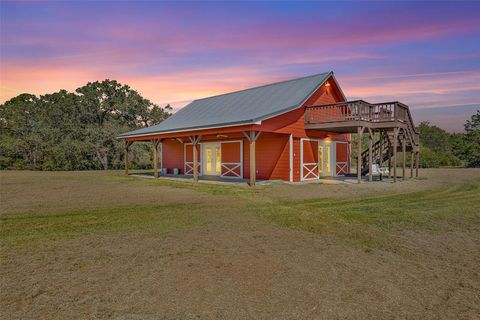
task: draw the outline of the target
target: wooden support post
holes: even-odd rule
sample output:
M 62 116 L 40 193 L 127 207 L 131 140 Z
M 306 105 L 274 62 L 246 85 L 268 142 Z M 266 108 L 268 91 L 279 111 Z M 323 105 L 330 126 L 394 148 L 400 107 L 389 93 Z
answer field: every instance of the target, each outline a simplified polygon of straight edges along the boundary
M 128 175 L 129 173 L 128 165 L 129 161 L 129 157 L 128 154 L 129 148 L 133 143 L 133 141 L 126 141 L 125 139 L 125 171 L 125 175 Z
M 419 169 L 419 151 L 416 151 L 416 171 L 415 175 L 418 179 L 419 173 L 418 175 Z
M 368 181 L 371 182 L 373 181 L 373 176 L 372 172 L 373 168 L 373 130 L 369 128 L 368 129 L 369 133 L 368 150 L 369 150 L 368 157 L 368 162 L 369 170 Z
M 357 144 L 357 182 L 360 183 L 361 183 L 362 160 L 362 155 L 361 157 L 362 149 L 362 136 L 364 129 L 364 127 L 358 127 L 357 130 L 357 135 L 358 139 Z
M 384 132 L 380 131 L 379 149 L 379 167 L 381 168 L 383 165 L 383 133 Z
M 390 150 L 389 150 L 388 161 L 388 173 L 389 171 L 388 175 L 390 179 L 391 178 L 393 177 L 392 169 L 392 165 L 391 156 L 392 156 Z M 390 149 L 391 148 L 393 149 L 390 145 L 389 148 Z
M 398 134 L 399 128 L 394 128 L 394 132 L 393 151 L 393 177 L 395 183 L 397 180 L 397 152 L 398 138 Z
M 252 131 L 248 131 L 250 132 L 243 132 L 243 133 L 249 142 L 250 143 L 249 147 L 250 155 L 249 167 L 250 173 L 250 186 L 255 186 L 256 182 L 256 150 L 255 143 L 258 138 L 260 134 L 260 132 Z
M 189 136 L 189 138 L 192 144 L 193 152 L 193 180 L 196 184 L 198 182 L 198 178 L 199 174 L 198 169 L 198 157 L 197 146 L 201 138 L 201 136 L 197 135 L 193 136 Z
M 412 150 L 410 153 L 411 158 L 410 161 L 410 178 L 413 178 L 413 174 L 414 162 L 414 153 Z
M 406 139 L 405 132 L 402 136 L 402 154 L 403 158 L 402 165 L 402 179 L 405 180 L 406 172 Z
M 250 186 L 255 186 L 256 182 L 256 151 L 255 140 L 250 140 Z
M 153 158 L 154 166 L 154 177 L 157 178 L 158 178 L 158 146 L 160 142 L 160 139 L 153 139 L 152 141 L 154 149 L 154 160 Z

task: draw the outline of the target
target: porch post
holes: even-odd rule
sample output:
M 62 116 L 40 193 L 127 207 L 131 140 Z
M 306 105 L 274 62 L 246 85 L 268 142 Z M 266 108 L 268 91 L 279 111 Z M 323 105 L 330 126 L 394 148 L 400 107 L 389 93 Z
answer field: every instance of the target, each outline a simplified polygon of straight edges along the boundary
M 152 141 L 154 149 L 154 177 L 157 178 L 158 178 L 158 146 L 160 142 L 160 139 L 153 139 Z
M 129 173 L 128 167 L 129 159 L 128 154 L 129 148 L 133 143 L 133 141 L 125 141 L 125 160 L 124 158 L 125 164 L 125 175 L 128 175 Z
M 193 150 L 193 180 L 196 184 L 198 181 L 198 164 L 197 145 L 201 138 L 201 136 L 197 135 L 193 136 L 189 136 L 190 140 L 192 144 Z
M 403 158 L 402 167 L 402 179 L 405 180 L 406 164 L 406 142 L 405 131 L 404 134 L 402 136 L 402 154 Z
M 394 128 L 394 132 L 393 151 L 393 177 L 395 183 L 397 180 L 397 150 L 398 138 L 398 134 L 399 128 Z
M 369 133 L 368 152 L 369 152 L 368 156 L 369 174 L 368 178 L 369 182 L 372 182 L 373 180 L 372 170 L 373 168 L 373 133 L 372 129 L 368 128 Z
M 255 186 L 256 182 L 256 156 L 255 151 L 256 153 L 255 143 L 258 138 L 260 134 L 260 132 L 252 131 L 248 131 L 250 132 L 242 132 L 249 141 L 250 145 L 249 144 L 250 158 L 249 164 L 250 176 L 250 186 Z
M 361 155 L 362 151 L 361 149 L 362 147 L 362 134 L 364 130 L 364 127 L 357 127 L 357 134 L 358 138 L 357 145 L 357 182 L 360 183 L 361 183 L 362 159 Z
M 411 158 L 410 161 L 410 178 L 413 178 L 413 174 L 414 162 L 414 154 L 413 149 L 410 153 Z
M 416 151 L 416 171 L 415 175 L 418 179 L 419 165 L 419 151 Z

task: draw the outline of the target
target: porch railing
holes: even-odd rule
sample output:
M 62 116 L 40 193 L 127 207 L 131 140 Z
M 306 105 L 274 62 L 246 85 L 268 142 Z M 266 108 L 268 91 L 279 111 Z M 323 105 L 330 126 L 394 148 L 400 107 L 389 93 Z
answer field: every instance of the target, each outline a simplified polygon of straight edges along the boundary
M 320 124 L 337 122 L 358 121 L 363 121 L 375 123 L 386 122 L 398 122 L 406 124 L 407 131 L 415 144 L 418 144 L 418 136 L 408 106 L 398 102 L 392 102 L 372 104 L 362 100 L 351 101 L 333 104 L 329 104 L 316 106 L 307 106 L 305 113 L 305 124 Z

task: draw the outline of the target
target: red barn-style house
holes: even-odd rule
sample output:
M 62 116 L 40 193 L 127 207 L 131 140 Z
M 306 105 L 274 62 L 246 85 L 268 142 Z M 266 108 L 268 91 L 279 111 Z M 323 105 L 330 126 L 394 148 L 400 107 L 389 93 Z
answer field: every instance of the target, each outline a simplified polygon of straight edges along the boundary
M 393 178 L 397 179 L 396 170 L 397 150 L 402 151 L 405 159 L 406 151 L 410 151 L 418 166 L 418 136 L 415 131 L 408 107 L 397 102 L 371 105 L 363 100 L 348 102 L 332 72 L 328 72 L 196 100 L 156 125 L 121 134 L 119 138 L 125 141 L 125 168 L 128 175 L 128 148 L 134 142 L 152 142 L 154 146 L 154 175 L 158 178 L 158 164 L 170 174 L 191 175 L 194 181 L 205 176 L 214 176 L 227 179 L 249 179 L 251 185 L 255 185 L 256 180 L 282 180 L 288 182 L 299 182 L 349 174 L 351 170 L 351 133 L 369 134 L 369 149 L 363 152 L 359 143 L 356 172 L 360 183 L 362 174 L 368 174 L 371 181 L 374 165 L 382 165 L 387 162 L 393 167 Z M 411 177 L 414 170 L 411 165 Z

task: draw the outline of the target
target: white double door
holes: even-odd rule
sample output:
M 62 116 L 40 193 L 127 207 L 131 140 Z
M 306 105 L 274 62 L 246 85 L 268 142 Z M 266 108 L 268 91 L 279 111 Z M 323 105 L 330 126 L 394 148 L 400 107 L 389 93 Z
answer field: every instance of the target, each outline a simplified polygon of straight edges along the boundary
M 203 157 L 202 161 L 203 165 L 203 175 L 214 175 L 219 176 L 221 173 L 221 143 L 202 143 L 202 149 L 203 147 L 202 153 Z

